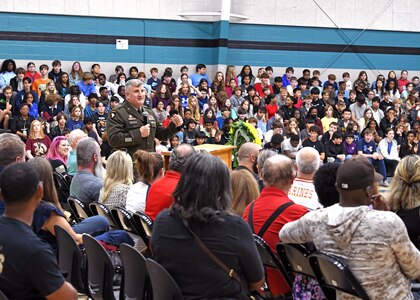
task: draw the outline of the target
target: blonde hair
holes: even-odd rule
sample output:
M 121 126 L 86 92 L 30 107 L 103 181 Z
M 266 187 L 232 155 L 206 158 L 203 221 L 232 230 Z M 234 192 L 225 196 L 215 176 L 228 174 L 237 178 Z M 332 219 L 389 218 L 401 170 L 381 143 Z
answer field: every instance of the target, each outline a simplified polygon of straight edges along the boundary
M 244 212 L 246 206 L 254 200 L 257 199 L 260 193 L 258 184 L 253 175 L 247 170 L 239 170 L 231 172 L 232 194 L 232 208 L 238 215 L 242 216 Z
M 236 66 L 230 65 L 228 66 L 227 66 L 225 78 L 225 81 L 228 85 L 231 79 L 235 79 L 236 82 L 235 67 Z
M 199 122 L 200 118 L 200 113 L 198 100 L 196 96 L 192 95 L 191 94 L 188 98 L 188 105 L 187 107 L 191 110 L 192 114 L 192 118 L 197 122 Z M 196 104 L 194 108 L 191 104 L 191 100 L 194 98 L 196 99 Z
M 121 185 L 132 185 L 133 181 L 133 163 L 131 158 L 129 154 L 123 151 L 119 150 L 111 154 L 108 158 L 103 190 L 100 200 L 104 203 L 106 203 L 111 192 L 116 186 Z
M 39 120 L 33 120 L 30 126 L 29 139 L 34 140 L 38 139 L 43 139 L 45 136 L 43 129 L 42 122 Z M 40 128 L 39 137 L 36 136 L 36 134 L 33 129 L 34 125 L 37 121 L 38 122 L 40 126 Z
M 403 158 L 399 163 L 395 171 L 394 177 L 391 183 L 388 199 L 389 204 L 392 211 L 397 211 L 401 209 L 411 209 L 420 205 L 420 156 L 416 155 L 410 155 Z

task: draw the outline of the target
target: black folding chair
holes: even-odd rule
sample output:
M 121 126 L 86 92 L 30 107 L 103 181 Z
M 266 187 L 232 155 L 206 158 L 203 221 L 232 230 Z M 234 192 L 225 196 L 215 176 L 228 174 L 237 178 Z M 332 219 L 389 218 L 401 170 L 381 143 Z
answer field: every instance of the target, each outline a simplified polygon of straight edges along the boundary
M 89 207 L 93 214 L 94 215 L 100 215 L 106 218 L 107 218 L 108 221 L 111 229 L 114 230 L 119 229 L 117 225 L 117 223 L 113 217 L 110 210 L 105 204 L 97 202 L 93 202 L 89 204 Z
M 101 244 L 92 237 L 86 234 L 82 236 L 87 255 L 87 287 L 89 291 L 89 296 L 95 300 L 115 300 L 113 285 L 114 271 L 114 267 L 108 254 Z
M 289 274 L 290 278 L 294 278 L 293 273 L 297 273 L 301 274 L 315 278 L 315 275 L 309 263 L 308 257 L 312 253 L 304 245 L 298 244 L 292 244 L 280 243 L 276 245 L 276 250 L 279 257 L 283 265 Z
M 336 257 L 323 253 L 317 252 L 309 255 L 309 261 L 322 290 L 329 300 L 336 299 L 335 293 L 330 292 L 338 290 L 356 296 L 364 300 L 369 300 L 369 297 L 364 289 L 346 264 L 345 264 Z
M 144 242 L 147 247 L 149 247 L 149 243 L 152 233 L 153 224 L 153 220 L 146 214 L 142 212 L 137 212 L 132 214 L 133 223 L 137 228 L 139 230 L 140 236 Z
M 255 243 L 264 267 L 269 267 L 278 270 L 282 275 L 288 285 L 292 290 L 293 287 L 293 282 L 290 278 L 288 273 L 280 261 L 276 254 L 272 252 L 272 251 L 266 242 L 259 236 L 254 234 L 254 241 Z M 270 288 L 268 285 L 268 289 L 270 290 Z
M 65 279 L 69 282 L 77 289 L 79 293 L 86 293 L 87 290 L 84 284 L 86 281 L 86 275 L 83 257 L 83 253 L 70 234 L 64 229 L 57 225 L 55 225 L 54 228 L 58 246 L 58 265 L 60 269 L 64 275 Z
M 87 206 L 82 202 L 78 199 L 71 197 L 70 196 L 67 200 L 69 206 L 71 210 L 71 212 L 76 222 L 79 222 L 93 215 L 92 214 L 92 213 L 88 206 Z
M 183 299 L 181 292 L 177 284 L 170 274 L 158 263 L 151 259 L 146 259 L 146 264 L 148 272 L 151 282 L 153 293 L 153 300 L 178 300 Z
M 125 299 L 136 299 L 141 300 L 152 299 L 151 291 L 151 286 L 150 279 L 147 272 L 146 261 L 145 257 L 133 247 L 127 244 L 121 244 L 120 247 L 121 258 L 123 266 L 123 283 L 120 292 Z
M 140 233 L 137 227 L 135 226 L 131 212 L 123 208 L 119 207 L 111 209 L 111 213 L 112 215 L 120 229 L 128 232 L 135 235 L 140 236 Z

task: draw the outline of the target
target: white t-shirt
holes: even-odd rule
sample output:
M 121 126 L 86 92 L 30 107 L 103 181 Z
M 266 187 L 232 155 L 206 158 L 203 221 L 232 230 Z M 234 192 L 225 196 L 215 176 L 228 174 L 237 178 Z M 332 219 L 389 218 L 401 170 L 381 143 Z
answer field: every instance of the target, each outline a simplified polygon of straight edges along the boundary
M 315 190 L 314 185 L 312 180 L 304 180 L 296 177 L 288 193 L 288 197 L 294 202 L 307 208 L 310 210 L 315 210 L 322 207 L 318 200 L 318 197 Z
M 144 183 L 144 182 L 138 181 L 140 182 L 135 183 L 130 189 L 127 194 L 126 207 L 126 209 L 132 212 L 136 212 L 138 211 L 143 212 L 145 211 L 146 199 L 148 190 L 150 186 Z
M 298 151 L 302 148 L 302 144 L 300 140 L 299 143 L 297 146 L 298 147 L 293 147 L 290 142 L 290 137 L 289 139 L 285 139 L 282 143 L 281 146 L 282 154 L 286 150 L 290 151 L 292 155 L 293 154 L 296 155 Z

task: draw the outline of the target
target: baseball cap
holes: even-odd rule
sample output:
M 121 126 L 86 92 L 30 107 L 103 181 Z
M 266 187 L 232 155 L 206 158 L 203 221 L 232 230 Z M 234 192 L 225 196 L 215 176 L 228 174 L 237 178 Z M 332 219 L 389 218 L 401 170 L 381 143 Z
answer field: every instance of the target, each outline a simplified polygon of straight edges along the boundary
M 374 168 L 368 159 L 362 156 L 358 155 L 353 157 L 347 161 L 342 164 L 339 168 L 337 173 L 336 184 L 337 188 L 344 190 L 354 190 L 363 189 L 374 184 L 374 182 L 380 181 L 384 178 L 380 174 L 376 173 Z

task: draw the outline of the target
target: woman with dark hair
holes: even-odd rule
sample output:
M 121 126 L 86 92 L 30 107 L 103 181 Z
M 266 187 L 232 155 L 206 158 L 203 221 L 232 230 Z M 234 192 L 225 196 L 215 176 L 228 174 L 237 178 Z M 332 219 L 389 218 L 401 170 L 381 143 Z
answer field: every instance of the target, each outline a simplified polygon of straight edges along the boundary
M 23 102 L 20 106 L 20 114 L 12 119 L 11 128 L 12 133 L 16 134 L 21 138 L 23 142 L 26 142 L 27 138 L 29 134 L 30 125 L 35 119 L 34 117 L 29 115 L 29 104 Z
M 69 77 L 68 73 L 64 72 L 62 72 L 59 77 L 59 78 L 55 84 L 56 85 L 57 93 L 62 97 L 60 98 L 64 99 L 68 92 L 70 87 Z
M 318 108 L 314 106 L 311 106 L 305 118 L 305 122 L 306 124 L 306 120 L 309 119 L 313 120 L 315 125 L 318 126 L 321 131 L 321 135 L 323 132 L 323 128 L 321 120 L 318 116 Z
M 365 127 L 360 134 L 361 138 L 364 138 L 364 134 L 366 130 L 367 129 L 369 128 L 373 130 L 374 132 L 374 139 L 376 143 L 379 143 L 382 138 L 384 137 L 384 133 L 383 132 L 380 128 L 378 124 L 375 119 L 369 120 Z
M 362 82 L 365 84 L 365 89 L 369 89 L 370 88 L 370 84 L 368 80 L 368 77 L 366 71 L 362 71 L 364 70 L 360 71 L 358 77 L 355 81 L 353 85 L 353 88 L 356 89 L 361 81 Z
M 165 84 L 160 84 L 157 88 L 153 98 L 153 108 L 156 108 L 157 106 L 158 101 L 161 100 L 164 104 L 164 108 L 165 110 L 170 103 L 172 99 L 172 97 L 170 91 Z
M 264 280 L 263 268 L 249 227 L 241 217 L 234 214 L 231 208 L 232 191 L 228 167 L 218 157 L 205 153 L 197 153 L 188 159 L 185 169 L 173 194 L 174 202 L 171 208 L 163 211 L 158 215 L 154 223 L 151 245 L 156 261 L 164 266 L 178 284 L 185 299 L 248 299 L 247 290 L 223 269 L 213 261 L 197 242 L 199 240 L 217 257 L 226 265 L 236 272 L 250 291 L 259 290 L 263 284 Z M 208 178 L 216 179 L 209 182 Z
M 252 85 L 254 84 L 254 80 L 255 78 L 253 74 L 252 73 L 252 67 L 251 69 L 250 65 L 244 65 L 241 70 L 239 75 L 238 76 L 238 81 L 241 85 L 242 84 L 242 80 L 245 75 L 249 75 L 251 80 L 250 83 L 250 85 Z
M 3 61 L 0 71 L 0 89 L 2 89 L 6 86 L 10 84 L 10 80 L 16 76 L 16 63 L 11 59 L 7 59 Z
M 130 211 L 135 212 L 139 211 L 144 212 L 146 205 L 146 198 L 151 184 L 163 176 L 163 159 L 161 154 L 149 152 L 142 150 L 138 150 L 133 154 L 134 161 L 134 165 L 137 172 L 138 178 L 138 182 L 133 185 L 129 190 L 127 194 L 126 209 Z
M 389 78 L 386 83 L 384 89 L 389 92 L 392 100 L 391 101 L 395 100 L 400 98 L 400 94 L 398 88 L 398 83 L 397 79 L 393 78 Z

